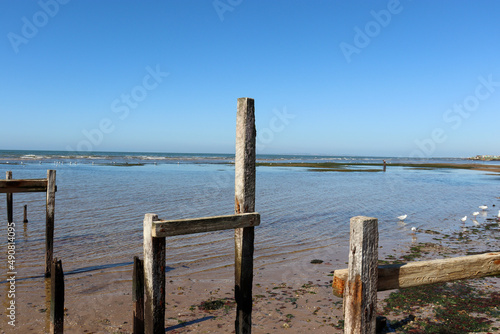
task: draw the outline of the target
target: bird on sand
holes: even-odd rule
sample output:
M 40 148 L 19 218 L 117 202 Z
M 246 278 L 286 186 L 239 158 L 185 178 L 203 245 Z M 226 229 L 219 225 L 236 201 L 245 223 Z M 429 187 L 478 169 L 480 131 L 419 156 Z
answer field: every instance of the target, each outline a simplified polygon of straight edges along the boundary
M 461 218 L 461 221 L 464 222 L 467 220 L 467 216 L 465 216 Z
M 482 210 L 484 210 L 488 209 L 488 206 L 484 205 L 482 205 L 478 207 Z
M 397 218 L 402 221 L 406 219 L 407 217 L 406 213 L 405 215 L 398 216 Z

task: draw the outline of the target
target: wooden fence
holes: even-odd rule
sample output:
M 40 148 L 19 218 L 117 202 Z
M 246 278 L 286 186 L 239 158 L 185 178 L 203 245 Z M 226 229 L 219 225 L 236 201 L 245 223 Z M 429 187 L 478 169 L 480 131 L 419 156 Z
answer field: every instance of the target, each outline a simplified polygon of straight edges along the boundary
M 7 219 L 9 224 L 13 222 L 13 193 L 30 192 L 46 192 L 46 242 L 45 265 L 45 277 L 51 277 L 50 287 L 50 334 L 62 334 L 64 325 L 64 276 L 61 259 L 53 258 L 54 215 L 55 213 L 55 192 L 57 191 L 55 170 L 47 170 L 47 179 L 22 179 L 16 180 L 12 179 L 12 171 L 6 171 L 6 180 L 0 180 L 0 193 L 6 193 L 7 201 Z M 27 224 L 27 206 L 24 204 L 24 215 L 23 222 Z
M 256 140 L 254 100 L 249 98 L 239 98 L 237 102 L 237 116 L 235 170 L 235 215 L 175 220 L 159 220 L 157 214 L 146 214 L 144 221 L 144 259 L 143 263 L 144 277 L 144 288 L 141 287 L 142 281 L 140 276 L 134 278 L 134 299 L 135 303 L 134 320 L 134 328 L 140 333 L 143 324 L 145 333 L 151 334 L 165 333 L 165 249 L 166 237 L 177 235 L 181 235 L 231 229 L 235 229 L 235 298 L 237 307 L 236 312 L 235 333 L 240 334 L 251 333 L 254 236 L 254 227 L 260 225 L 260 214 L 254 213 L 255 207 L 255 182 Z M 144 290 L 144 317 L 140 314 L 142 310 L 141 290 Z M 141 273 L 140 265 L 134 272 Z
M 465 279 L 485 277 L 500 274 L 500 252 L 444 259 L 414 262 L 401 264 L 378 266 L 378 219 L 359 216 L 351 218 L 350 225 L 350 248 L 348 269 L 335 270 L 332 286 L 334 295 L 344 298 L 344 316 L 345 320 L 344 333 L 349 334 L 376 334 L 376 319 L 377 291 L 381 291 Z
M 55 210 L 55 192 L 57 191 L 56 180 L 56 170 L 47 170 L 47 179 L 22 179 L 16 180 L 12 179 L 12 171 L 6 171 L 6 180 L 0 180 L 0 193 L 7 193 L 7 216 L 9 224 L 13 222 L 13 193 L 30 192 L 46 192 L 46 243 L 45 266 L 45 277 L 50 277 L 53 257 L 54 216 Z M 27 222 L 26 211 L 26 207 L 25 205 L 24 221 Z

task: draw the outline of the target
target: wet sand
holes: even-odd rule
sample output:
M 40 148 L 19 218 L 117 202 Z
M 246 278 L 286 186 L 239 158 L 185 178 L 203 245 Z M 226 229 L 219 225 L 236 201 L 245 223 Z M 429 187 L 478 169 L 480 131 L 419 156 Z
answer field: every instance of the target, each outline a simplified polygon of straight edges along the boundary
M 288 261 L 283 258 L 280 266 L 267 265 L 262 261 L 255 263 L 254 287 L 253 328 L 254 333 L 303 332 L 310 329 L 317 333 L 342 333 L 333 328 L 342 317 L 342 299 L 332 296 L 330 272 L 336 268 L 344 267 L 347 255 L 343 249 L 341 254 L 336 255 L 327 251 L 305 254 L 301 260 Z M 167 273 L 166 326 L 168 333 L 233 333 L 235 309 L 233 295 L 233 265 L 225 268 L 174 276 Z M 66 277 L 66 298 L 65 333 L 132 333 L 132 314 L 133 306 L 131 292 L 132 265 L 126 269 L 116 273 L 106 269 L 99 272 L 77 274 Z M 1 333 L 42 333 L 48 331 L 50 306 L 47 296 L 49 280 L 37 279 L 29 291 L 19 291 L 16 300 L 19 307 L 17 311 L 17 325 L 14 331 L 3 325 Z M 227 299 L 227 307 L 214 311 L 206 311 L 199 308 L 201 302 L 216 299 Z M 321 264 L 311 264 L 310 260 L 320 256 L 325 262 Z M 0 316 L 5 317 L 3 307 Z
M 342 299 L 333 296 L 331 289 L 331 274 L 333 270 L 347 267 L 347 246 L 330 249 L 323 249 L 300 253 L 300 257 L 275 259 L 268 264 L 262 259 L 255 261 L 253 320 L 253 333 L 342 333 L 340 322 L 342 318 Z M 191 273 L 188 269 L 181 273 L 167 272 L 166 333 L 234 333 L 235 308 L 233 294 L 233 266 L 218 269 Z M 118 271 L 109 269 L 66 276 L 66 300 L 65 333 L 132 333 L 132 301 L 131 290 L 132 265 Z M 3 324 L 0 333 L 48 333 L 49 319 L 48 280 L 37 279 L 32 291 L 17 291 L 17 325 L 14 331 Z M 424 248 L 420 258 L 432 258 L 463 255 L 473 252 L 491 251 L 492 247 L 498 247 L 499 226 L 493 225 L 487 228 L 487 236 L 474 233 L 464 235 L 460 232 L 441 241 L 441 236 L 425 233 L 415 235 L 415 243 L 434 239 L 435 246 Z M 379 258 L 388 260 L 401 257 L 409 253 L 410 244 L 394 248 L 394 243 L 380 243 Z M 225 304 L 221 309 L 210 311 L 199 308 L 203 301 L 223 300 Z M 479 285 L 487 285 L 498 291 L 499 277 L 478 282 Z M 379 314 L 381 314 L 383 300 L 391 291 L 379 292 Z M 322 264 L 310 264 L 313 259 L 324 260 Z M 0 317 L 5 318 L 5 308 L 1 308 Z M 422 314 L 428 311 L 421 310 Z

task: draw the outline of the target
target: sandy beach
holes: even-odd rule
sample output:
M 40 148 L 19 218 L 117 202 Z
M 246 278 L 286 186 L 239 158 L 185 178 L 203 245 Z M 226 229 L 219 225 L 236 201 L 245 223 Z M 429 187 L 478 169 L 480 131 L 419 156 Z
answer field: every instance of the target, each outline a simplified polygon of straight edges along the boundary
M 254 281 L 253 333 L 342 333 L 342 299 L 334 296 L 331 289 L 331 274 L 333 270 L 347 267 L 347 248 L 333 249 L 324 249 L 303 253 L 298 257 L 282 258 L 280 262 L 275 259 L 272 265 L 266 265 L 265 261 L 256 261 Z M 175 276 L 167 274 L 167 288 L 166 333 L 234 333 L 233 266 L 220 269 Z M 132 333 L 132 310 L 131 285 L 132 267 L 128 266 L 125 270 L 118 271 L 108 270 L 78 274 L 67 280 L 65 327 L 66 333 Z M 485 225 L 464 235 L 461 231 L 449 236 L 433 235 L 433 241 L 419 242 L 429 239 L 430 232 L 415 236 L 415 242 L 395 249 L 390 243 L 380 244 L 379 259 L 383 262 L 406 259 L 408 255 L 417 260 L 457 256 L 480 252 L 492 251 L 498 244 L 500 229 L 497 221 L 489 220 Z M 41 333 L 49 331 L 49 304 L 46 294 L 48 290 L 47 281 L 40 279 L 35 287 L 36 293 L 18 293 L 18 322 L 15 331 L 2 327 L 1 333 Z M 386 317 L 393 323 L 407 319 L 410 313 L 394 314 L 384 310 L 384 301 L 393 291 L 378 292 L 378 313 Z M 499 277 L 466 281 L 470 285 L 497 296 L 500 283 Z M 415 307 L 411 315 L 422 321 L 440 321 L 432 314 L 435 306 Z M 491 321 L 487 333 L 499 333 L 500 315 L 497 307 L 497 314 L 487 316 Z M 221 307 L 216 310 L 205 309 L 219 303 Z M 321 259 L 324 263 L 312 264 L 312 259 Z M 410 333 L 426 333 L 416 330 Z
M 309 328 L 318 333 L 332 333 L 332 325 L 337 325 L 342 316 L 342 299 L 332 296 L 330 272 L 334 269 L 333 261 L 337 263 L 336 267 L 342 266 L 339 260 L 327 259 L 323 264 L 317 265 L 310 264 L 311 257 L 304 257 L 301 261 L 282 259 L 281 266 L 267 266 L 263 263 L 255 263 L 253 320 L 255 333 L 274 333 L 284 330 L 301 332 Z M 234 321 L 233 276 L 234 267 L 229 266 L 222 269 L 173 277 L 167 274 L 167 298 L 166 323 L 167 333 L 234 333 Z M 127 270 L 118 272 L 107 270 L 95 273 L 79 274 L 77 278 L 71 277 L 66 286 L 66 298 L 65 333 L 132 333 L 132 266 L 128 266 Z M 42 333 L 41 329 L 49 330 L 49 302 L 46 296 L 49 289 L 43 279 L 38 279 L 33 289 L 39 293 L 27 293 L 19 292 L 17 302 L 19 306 L 17 326 L 14 331 L 2 326 L 3 333 Z M 224 299 L 227 305 L 216 311 L 203 310 L 200 306 L 204 301 Z M 347 256 L 339 254 L 339 258 Z M 320 255 L 316 251 L 314 256 Z

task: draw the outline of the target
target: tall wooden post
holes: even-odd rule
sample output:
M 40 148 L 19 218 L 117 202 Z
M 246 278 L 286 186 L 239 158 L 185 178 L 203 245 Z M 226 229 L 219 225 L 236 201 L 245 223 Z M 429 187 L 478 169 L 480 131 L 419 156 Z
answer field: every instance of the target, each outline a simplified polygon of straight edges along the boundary
M 165 237 L 152 237 L 152 232 L 153 222 L 158 220 L 158 216 L 154 214 L 146 214 L 144 221 L 144 240 L 143 244 L 144 252 L 144 282 L 145 286 L 144 313 L 144 329 L 146 334 L 165 334 L 165 260 Z
M 133 334 L 144 334 L 144 272 L 143 261 L 137 257 L 134 257 L 133 278 L 133 282 L 132 293 L 134 306 L 133 317 Z
M 64 276 L 61 259 L 58 261 L 56 257 L 52 262 L 51 274 L 52 272 L 51 281 L 51 294 L 50 317 L 50 334 L 62 334 L 64 326 Z
M 348 278 L 345 289 L 344 300 L 344 317 L 345 321 L 344 330 L 346 334 L 375 334 L 376 330 L 377 285 L 378 281 L 378 220 L 374 218 L 359 216 L 350 219 L 350 247 L 348 271 Z
M 235 159 L 235 214 L 250 213 L 255 211 L 255 190 L 256 170 L 255 166 L 256 152 L 256 139 L 255 116 L 254 100 L 250 98 L 239 98 L 237 102 L 236 150 Z M 235 229 L 235 299 L 237 304 L 236 325 L 236 334 L 242 334 L 251 333 L 252 294 L 253 274 L 254 232 L 254 227 L 248 227 Z
M 46 254 L 45 258 L 46 262 L 45 273 L 45 277 L 50 277 L 51 273 L 51 265 L 53 257 L 53 249 L 54 227 L 55 202 L 56 180 L 56 170 L 47 170 L 47 186 L 46 209 Z
M 7 202 L 7 217 L 8 223 L 12 223 L 13 221 L 13 197 L 12 193 L 8 193 L 6 194 Z M 12 178 L 12 171 L 7 171 L 6 174 L 6 180 L 11 180 Z

